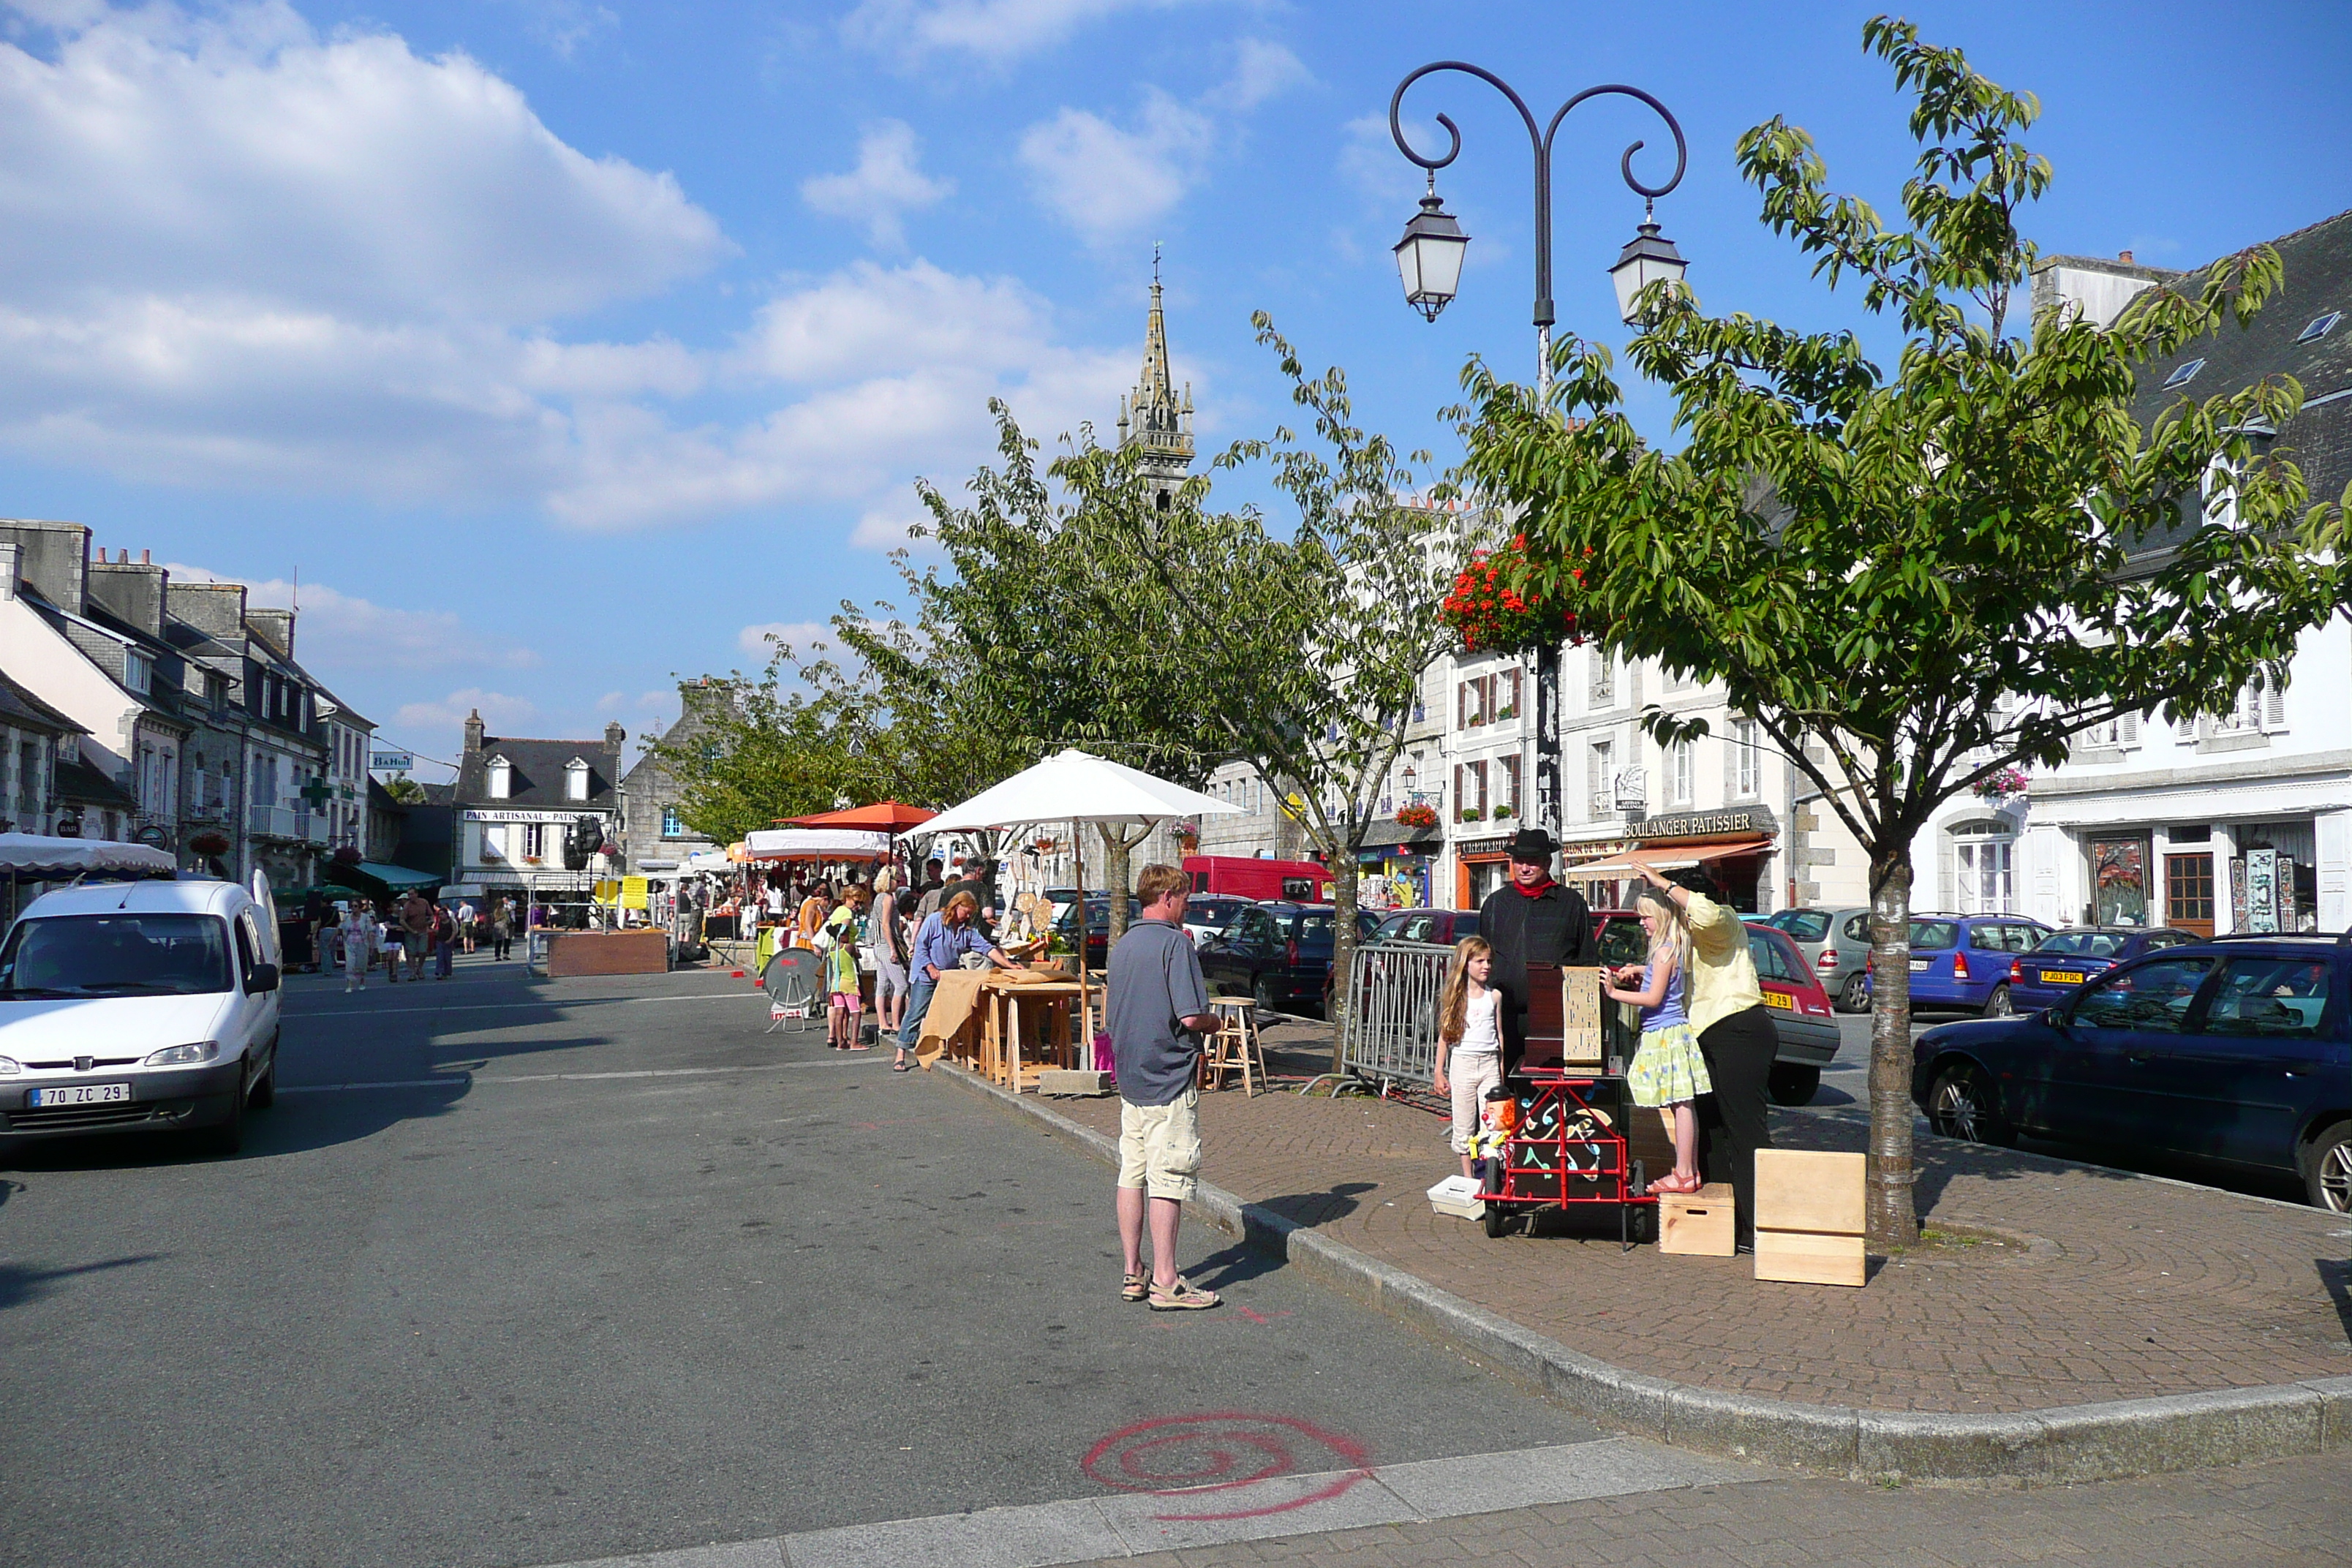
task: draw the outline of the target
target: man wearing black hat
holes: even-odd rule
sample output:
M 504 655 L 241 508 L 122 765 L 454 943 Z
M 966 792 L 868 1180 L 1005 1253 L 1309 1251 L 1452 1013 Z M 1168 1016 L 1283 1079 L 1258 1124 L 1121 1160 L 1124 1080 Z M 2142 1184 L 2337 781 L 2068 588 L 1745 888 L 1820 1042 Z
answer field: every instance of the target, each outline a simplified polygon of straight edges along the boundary
M 1556 845 L 1540 828 L 1520 828 L 1509 844 L 1510 882 L 1489 895 L 1481 906 L 1480 933 L 1494 948 L 1490 984 L 1501 990 L 1508 1005 L 1503 1010 L 1506 1075 L 1523 1055 L 1528 994 L 1527 967 L 1530 963 L 1587 967 L 1598 963 L 1588 906 L 1581 895 L 1552 880 L 1550 868 Z

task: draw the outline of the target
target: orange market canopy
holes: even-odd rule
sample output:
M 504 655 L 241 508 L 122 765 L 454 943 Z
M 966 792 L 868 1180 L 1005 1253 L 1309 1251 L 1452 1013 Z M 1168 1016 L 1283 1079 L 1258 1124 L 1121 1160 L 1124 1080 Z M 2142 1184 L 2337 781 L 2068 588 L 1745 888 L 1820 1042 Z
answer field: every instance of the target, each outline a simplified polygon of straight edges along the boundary
M 837 828 L 874 830 L 898 834 L 929 820 L 939 814 L 929 809 L 888 800 L 876 804 L 790 819 L 790 825 L 808 828 Z

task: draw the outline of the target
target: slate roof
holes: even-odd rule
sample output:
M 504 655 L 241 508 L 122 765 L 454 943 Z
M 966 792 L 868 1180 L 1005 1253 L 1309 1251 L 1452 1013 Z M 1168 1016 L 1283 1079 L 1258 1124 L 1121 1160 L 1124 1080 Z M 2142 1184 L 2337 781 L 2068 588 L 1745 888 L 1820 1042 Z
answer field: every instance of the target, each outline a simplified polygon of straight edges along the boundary
M 138 811 L 138 802 L 126 789 L 109 779 L 99 770 L 83 762 L 60 759 L 55 766 L 55 784 L 60 800 L 129 812 Z
M 2348 210 L 2270 242 L 2284 265 L 2284 286 L 2249 326 L 2227 324 L 2189 345 L 2170 360 L 2146 367 L 2131 412 L 2144 428 L 2163 410 L 2183 398 L 2207 399 L 2253 384 L 2267 376 L 2293 376 L 2304 388 L 2305 408 L 2279 432 L 2272 452 L 2291 458 L 2301 468 L 2314 501 L 2338 498 L 2352 480 L 2352 212 Z M 2317 319 L 2336 310 L 2344 314 L 2326 335 L 2305 344 L 2294 341 Z M 2205 362 L 2189 383 L 2168 393 L 2161 384 L 2184 363 L 2200 359 Z M 2158 550 L 2173 542 L 2168 539 L 2149 542 Z
M 467 806 L 617 811 L 615 760 L 603 741 L 485 737 L 479 752 L 464 754 L 453 798 Z M 502 756 L 511 766 L 509 795 L 493 801 L 488 793 L 488 763 Z M 566 795 L 567 767 L 575 757 L 589 764 L 588 792 L 585 800 L 570 799 Z
M 0 672 L 0 718 L 23 727 L 45 730 L 60 734 L 84 734 L 89 731 L 67 715 L 46 703 L 30 690 Z

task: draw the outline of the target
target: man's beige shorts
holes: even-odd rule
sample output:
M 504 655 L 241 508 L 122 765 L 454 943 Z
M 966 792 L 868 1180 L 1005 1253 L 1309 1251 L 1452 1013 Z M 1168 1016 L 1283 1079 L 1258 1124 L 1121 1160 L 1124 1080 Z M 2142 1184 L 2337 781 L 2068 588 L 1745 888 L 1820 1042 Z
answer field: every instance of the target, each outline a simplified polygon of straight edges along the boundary
M 1197 1115 L 1198 1087 L 1189 1089 L 1180 1100 L 1163 1106 L 1138 1106 L 1122 1100 L 1118 1187 L 1146 1190 L 1150 1196 L 1186 1202 L 1195 1195 L 1202 1151 Z

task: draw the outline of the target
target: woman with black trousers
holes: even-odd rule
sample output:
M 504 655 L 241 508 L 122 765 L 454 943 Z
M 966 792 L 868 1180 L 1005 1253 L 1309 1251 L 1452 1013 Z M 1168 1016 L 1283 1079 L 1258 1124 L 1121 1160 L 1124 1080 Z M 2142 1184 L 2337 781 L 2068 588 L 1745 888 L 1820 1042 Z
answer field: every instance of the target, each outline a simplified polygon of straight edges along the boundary
M 1728 1180 L 1735 1189 L 1737 1241 L 1743 1248 L 1753 1248 L 1755 1151 L 1772 1146 L 1768 1125 L 1768 1079 L 1777 1050 L 1777 1037 L 1757 978 L 1745 926 L 1737 911 L 1706 893 L 1668 879 L 1636 858 L 1633 862 L 1646 880 L 1667 893 L 1684 911 L 1693 938 L 1685 1005 L 1713 1085 L 1713 1093 L 1699 1102 L 1700 1121 L 1706 1135 L 1702 1167 L 1707 1182 Z

